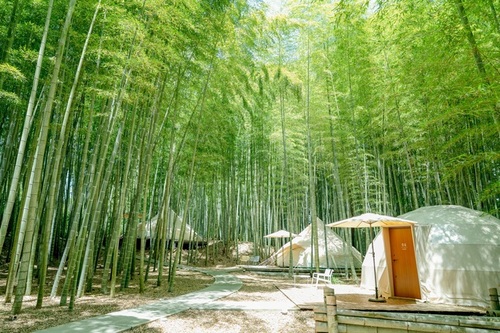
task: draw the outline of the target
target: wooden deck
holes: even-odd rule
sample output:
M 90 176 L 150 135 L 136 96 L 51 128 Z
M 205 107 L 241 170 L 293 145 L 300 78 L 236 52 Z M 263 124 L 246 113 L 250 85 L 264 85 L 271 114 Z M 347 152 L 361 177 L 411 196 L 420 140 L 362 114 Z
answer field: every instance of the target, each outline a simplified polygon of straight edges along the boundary
M 486 309 L 475 307 L 455 306 L 451 305 L 426 303 L 412 299 L 390 298 L 384 303 L 378 303 L 370 302 L 369 299 L 373 297 L 373 293 L 370 292 L 353 285 L 333 285 L 337 300 L 337 309 L 370 311 L 407 312 L 452 314 L 459 315 L 482 315 L 486 314 Z M 280 288 L 280 291 L 284 294 L 302 310 L 311 310 L 324 305 L 323 300 L 323 287 L 321 286 L 316 289 L 314 285 L 303 283 L 291 288 Z
M 242 264 L 237 266 L 246 271 L 252 272 L 263 273 L 285 273 L 289 272 L 289 267 L 282 267 L 274 265 L 261 265 L 263 264 L 255 265 L 244 265 Z M 310 267 L 293 267 L 293 274 L 307 275 L 311 275 L 315 270 Z M 345 276 L 345 272 L 344 268 L 335 268 L 333 275 L 334 276 L 342 277 Z M 357 269 L 358 276 L 361 274 L 361 269 Z M 321 268 L 318 270 L 323 271 L 327 268 Z

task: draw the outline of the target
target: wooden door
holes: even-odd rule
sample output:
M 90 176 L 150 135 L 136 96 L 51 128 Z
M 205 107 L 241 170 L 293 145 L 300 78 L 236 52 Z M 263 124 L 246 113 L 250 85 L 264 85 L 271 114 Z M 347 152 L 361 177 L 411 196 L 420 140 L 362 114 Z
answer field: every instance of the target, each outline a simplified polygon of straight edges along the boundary
M 411 229 L 410 227 L 406 227 L 402 228 L 390 228 L 389 230 L 391 254 L 392 258 L 392 266 L 393 282 L 394 296 L 420 299 L 421 296 L 416 263 L 414 247 Z

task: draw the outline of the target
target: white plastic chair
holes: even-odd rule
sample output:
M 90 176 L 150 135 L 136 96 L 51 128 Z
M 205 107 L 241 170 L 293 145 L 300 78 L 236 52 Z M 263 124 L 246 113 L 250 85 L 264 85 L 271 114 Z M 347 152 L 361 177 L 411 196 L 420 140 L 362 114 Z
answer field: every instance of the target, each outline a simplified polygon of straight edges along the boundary
M 333 269 L 329 269 L 328 267 L 323 273 L 317 272 L 313 273 L 312 280 L 312 284 L 315 280 L 315 284 L 317 288 L 319 281 L 322 281 L 327 283 L 331 283 L 331 280 L 333 276 Z

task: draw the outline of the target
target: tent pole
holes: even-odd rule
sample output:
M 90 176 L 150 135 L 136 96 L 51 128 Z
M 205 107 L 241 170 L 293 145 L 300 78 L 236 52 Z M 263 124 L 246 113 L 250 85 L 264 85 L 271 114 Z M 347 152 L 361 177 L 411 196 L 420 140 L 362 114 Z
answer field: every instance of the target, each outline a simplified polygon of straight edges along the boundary
M 370 298 L 369 301 L 374 302 L 384 302 L 387 301 L 383 298 L 379 298 L 378 294 L 377 281 L 377 275 L 376 271 L 375 260 L 374 241 L 372 225 L 370 223 L 370 233 L 372 252 L 373 267 L 374 273 L 375 295 L 375 298 Z

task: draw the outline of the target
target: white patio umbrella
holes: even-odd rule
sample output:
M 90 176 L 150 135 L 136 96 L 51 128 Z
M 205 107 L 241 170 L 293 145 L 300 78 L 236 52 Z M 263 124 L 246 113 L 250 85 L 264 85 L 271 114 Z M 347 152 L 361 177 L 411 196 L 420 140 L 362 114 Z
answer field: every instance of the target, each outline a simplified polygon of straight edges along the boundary
M 376 268 L 375 263 L 375 254 L 373 242 L 373 227 L 392 227 L 411 226 L 417 223 L 417 222 L 395 217 L 382 215 L 371 213 L 367 213 L 336 222 L 328 224 L 325 226 L 336 228 L 363 228 L 370 227 L 370 239 L 372 250 L 373 266 L 374 270 L 375 292 L 375 298 L 370 298 L 369 301 L 378 302 L 385 302 L 385 298 L 379 298 L 378 293 Z
M 263 237 L 266 238 L 283 238 L 296 237 L 297 235 L 288 231 L 284 230 L 280 230 L 273 233 L 267 235 Z

